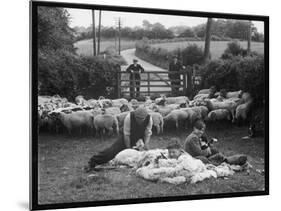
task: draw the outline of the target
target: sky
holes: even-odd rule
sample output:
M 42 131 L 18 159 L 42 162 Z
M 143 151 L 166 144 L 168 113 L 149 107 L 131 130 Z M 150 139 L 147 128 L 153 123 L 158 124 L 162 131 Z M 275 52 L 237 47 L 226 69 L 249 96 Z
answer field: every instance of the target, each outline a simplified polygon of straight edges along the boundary
M 191 27 L 195 26 L 202 23 L 206 22 L 207 18 L 205 18 L 186 16 L 164 15 L 154 14 L 136 13 L 122 12 L 102 11 L 102 21 L 101 25 L 106 26 L 112 26 L 116 25 L 116 21 L 120 16 L 123 28 L 127 26 L 129 27 L 142 26 L 142 21 L 147 20 L 151 23 L 159 22 L 167 28 L 173 26 L 183 25 Z M 70 14 L 71 19 L 70 24 L 71 27 L 80 26 L 89 27 L 92 23 L 92 15 L 91 10 L 85 9 L 67 9 Z M 253 21 L 254 26 L 257 27 L 258 32 L 264 33 L 264 26 L 263 22 Z M 98 11 L 96 11 L 95 15 L 96 25 L 98 22 Z

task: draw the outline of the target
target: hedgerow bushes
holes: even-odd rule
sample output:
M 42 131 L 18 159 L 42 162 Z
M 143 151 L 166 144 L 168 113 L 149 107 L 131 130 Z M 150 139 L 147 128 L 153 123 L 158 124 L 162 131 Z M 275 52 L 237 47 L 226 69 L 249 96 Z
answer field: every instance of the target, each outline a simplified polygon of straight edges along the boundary
M 162 48 L 159 48 L 151 46 L 149 41 L 147 40 L 143 40 L 136 43 L 136 48 L 135 55 L 140 58 L 153 64 L 157 66 L 159 66 L 165 69 L 168 69 L 170 59 L 175 55 L 177 55 L 182 61 L 184 66 L 196 64 L 201 64 L 203 60 L 203 50 L 195 44 L 190 44 L 185 48 L 183 49 L 179 48 L 172 51 L 167 50 Z
M 260 100 L 264 99 L 265 91 L 265 82 L 264 55 L 252 55 L 243 57 L 241 56 L 235 56 L 225 60 L 221 59 L 217 60 L 213 60 L 206 64 L 200 67 L 200 71 L 202 78 L 202 87 L 209 87 L 215 85 L 217 89 L 238 90 L 243 90 L 251 93 L 255 98 Z
M 118 63 L 111 59 L 105 59 L 98 57 L 79 56 L 64 50 L 40 50 L 38 56 L 38 80 L 40 85 L 39 90 L 39 95 L 51 95 L 58 94 L 69 99 L 74 99 L 77 95 L 81 94 L 88 98 L 97 97 L 101 95 L 111 97 L 116 96 L 116 73 L 120 67 Z

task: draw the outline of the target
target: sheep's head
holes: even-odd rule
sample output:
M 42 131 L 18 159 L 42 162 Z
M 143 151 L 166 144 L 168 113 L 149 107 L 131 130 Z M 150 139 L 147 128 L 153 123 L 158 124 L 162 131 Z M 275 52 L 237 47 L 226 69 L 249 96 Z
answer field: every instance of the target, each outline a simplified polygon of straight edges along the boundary
M 130 110 L 128 105 L 127 104 L 123 104 L 120 108 L 121 113 L 122 112 L 125 112 Z

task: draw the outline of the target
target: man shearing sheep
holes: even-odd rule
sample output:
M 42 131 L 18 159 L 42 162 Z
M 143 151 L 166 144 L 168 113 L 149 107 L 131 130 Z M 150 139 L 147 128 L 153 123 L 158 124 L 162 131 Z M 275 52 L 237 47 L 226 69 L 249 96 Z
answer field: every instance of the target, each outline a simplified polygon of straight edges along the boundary
M 107 148 L 99 152 L 91 157 L 88 163 L 88 166 L 85 167 L 85 171 L 88 172 L 94 169 L 98 165 L 106 163 L 111 160 L 121 151 L 127 148 L 136 148 L 146 150 L 149 148 L 148 143 L 149 145 L 150 138 L 152 134 L 152 126 L 153 124 L 152 119 L 147 110 L 143 107 L 138 107 L 136 110 L 131 112 L 125 117 L 123 130 L 123 134 L 119 136 L 113 144 Z

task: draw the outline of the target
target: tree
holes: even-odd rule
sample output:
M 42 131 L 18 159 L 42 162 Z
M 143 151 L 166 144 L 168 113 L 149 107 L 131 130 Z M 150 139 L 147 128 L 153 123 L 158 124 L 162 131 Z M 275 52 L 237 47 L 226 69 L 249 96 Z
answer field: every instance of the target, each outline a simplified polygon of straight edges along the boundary
M 190 28 L 188 28 L 177 37 L 194 37 L 195 36 L 194 31 Z
M 211 32 L 212 18 L 208 18 L 207 23 L 205 37 L 205 41 L 204 56 L 204 62 L 207 62 L 210 58 L 210 46 L 211 36 Z
M 236 39 L 247 40 L 248 29 L 249 29 L 248 21 L 238 21 L 228 20 L 227 22 L 226 35 L 227 36 L 231 38 Z
M 51 50 L 65 49 L 69 50 L 73 52 L 75 51 L 73 44 L 75 40 L 74 35 L 75 31 L 69 27 L 68 22 L 69 24 L 69 14 L 66 9 L 55 7 L 38 7 L 38 46 L 39 50 L 44 48 L 53 49 Z

